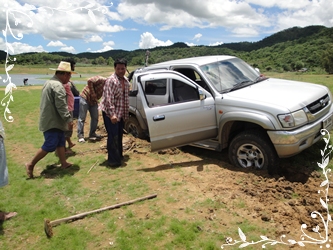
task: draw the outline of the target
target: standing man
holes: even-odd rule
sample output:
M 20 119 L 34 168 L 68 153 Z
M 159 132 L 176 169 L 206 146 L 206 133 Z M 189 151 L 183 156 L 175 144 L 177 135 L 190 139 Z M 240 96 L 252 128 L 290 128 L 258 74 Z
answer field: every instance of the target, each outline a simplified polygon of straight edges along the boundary
M 2 187 L 8 184 L 8 170 L 6 158 L 6 154 L 4 142 L 5 134 L 1 121 L 0 122 L 0 187 Z M 17 213 L 15 212 L 6 212 L 0 211 L 0 221 L 4 221 L 9 219 L 17 215 Z
M 99 139 L 102 137 L 96 134 L 96 131 L 98 123 L 98 100 L 102 97 L 103 89 L 105 84 L 106 78 L 101 76 L 95 76 L 88 79 L 87 84 L 82 91 L 80 95 L 79 113 L 77 125 L 77 133 L 78 141 L 82 143 L 86 142 L 85 141 L 84 136 L 84 125 L 86 118 L 88 109 L 90 114 L 91 119 L 90 126 L 89 139 L 94 140 Z
M 130 84 L 128 80 L 125 76 L 127 65 L 127 61 L 124 59 L 117 59 L 114 64 L 115 73 L 110 76 L 106 81 L 103 92 L 102 99 L 100 105 L 106 130 L 108 134 L 107 142 L 108 158 L 108 162 L 109 166 L 114 167 L 121 166 L 121 161 L 123 158 L 123 147 L 122 142 L 124 122 L 128 119 L 129 113 L 129 92 Z
M 67 131 L 69 126 L 73 126 L 72 118 L 68 110 L 66 98 L 66 92 L 63 85 L 69 82 L 72 73 L 74 73 L 74 65 L 71 69 L 71 63 L 67 62 L 61 61 L 57 69 L 50 69 L 55 71 L 55 75 L 45 83 L 42 90 L 40 108 L 39 130 L 43 132 L 44 136 L 44 143 L 30 162 L 25 164 L 27 174 L 28 178 L 33 178 L 33 174 L 34 166 L 50 152 L 56 151 L 61 164 L 61 168 L 69 168 L 72 164 L 67 161 L 65 155 L 65 135 L 64 131 Z

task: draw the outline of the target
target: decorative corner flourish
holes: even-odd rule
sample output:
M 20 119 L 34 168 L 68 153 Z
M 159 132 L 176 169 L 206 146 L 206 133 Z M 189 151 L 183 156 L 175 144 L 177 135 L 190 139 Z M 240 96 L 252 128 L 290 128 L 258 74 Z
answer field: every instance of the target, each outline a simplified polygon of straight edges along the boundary
M 5 65 L 6 79 L 2 79 L 0 75 L 0 80 L 7 84 L 5 90 L 5 95 L 1 101 L 1 106 L 5 107 L 4 112 L 4 116 L 7 122 L 13 122 L 14 119 L 9 108 L 10 102 L 14 101 L 13 94 L 13 89 L 17 89 L 16 85 L 12 82 L 10 76 L 9 71 L 13 69 L 16 58 L 10 56 L 10 53 L 14 54 L 15 52 L 13 46 L 8 41 L 8 35 L 11 35 L 14 39 L 19 40 L 23 39 L 23 34 L 20 32 L 15 33 L 12 29 L 10 25 L 9 19 L 13 17 L 15 26 L 17 26 L 22 23 L 22 19 L 18 17 L 20 16 L 25 18 L 28 20 L 27 27 L 33 27 L 33 21 L 31 17 L 26 13 L 22 11 L 15 9 L 9 8 L 7 2 L 4 6 L 4 11 L 6 14 L 6 23 L 5 28 L 2 32 L 3 37 L 4 35 L 6 50 L 5 48 L 6 56 Z M 102 14 L 106 14 L 108 8 L 113 6 L 112 2 L 108 5 L 98 6 L 96 2 L 92 1 L 88 1 L 90 2 L 84 6 L 74 7 L 70 2 L 67 7 L 54 8 L 46 6 L 37 7 L 33 5 L 26 4 L 23 6 L 26 11 L 46 10 L 50 10 L 50 15 L 52 15 L 57 11 L 68 13 L 75 11 L 82 10 L 80 11 L 86 10 L 91 20 L 96 24 L 96 18 L 94 12 L 95 11 L 101 12 Z
M 321 150 L 322 162 L 317 164 L 322 170 L 324 177 L 324 181 L 321 182 L 320 186 L 320 190 L 318 190 L 318 194 L 324 194 L 319 199 L 321 205 L 324 209 L 324 213 L 326 216 L 321 213 L 317 211 L 313 211 L 310 215 L 312 219 L 320 219 L 321 223 L 316 225 L 317 226 L 311 229 L 315 233 L 313 237 L 304 231 L 308 228 L 307 224 L 301 224 L 301 231 L 300 240 L 288 239 L 286 235 L 280 236 L 280 240 L 271 239 L 265 236 L 260 236 L 261 239 L 257 241 L 253 241 L 249 242 L 244 234 L 240 228 L 238 228 L 238 232 L 240 240 L 235 240 L 230 237 L 226 237 L 226 244 L 221 245 L 221 250 L 228 246 L 239 245 L 238 248 L 244 248 L 251 245 L 262 244 L 261 247 L 264 248 L 268 245 L 274 246 L 279 244 L 293 246 L 297 245 L 303 247 L 304 247 L 308 244 L 319 245 L 325 245 L 326 249 L 331 247 L 331 239 L 329 239 L 329 232 L 328 228 L 329 224 L 332 220 L 332 218 L 329 212 L 329 194 L 328 196 L 329 188 L 329 174 L 332 170 L 329 168 L 327 168 L 329 161 L 329 157 L 332 152 L 332 145 L 330 145 L 330 133 L 325 129 L 321 129 L 321 133 L 325 142 L 325 146 L 323 150 Z

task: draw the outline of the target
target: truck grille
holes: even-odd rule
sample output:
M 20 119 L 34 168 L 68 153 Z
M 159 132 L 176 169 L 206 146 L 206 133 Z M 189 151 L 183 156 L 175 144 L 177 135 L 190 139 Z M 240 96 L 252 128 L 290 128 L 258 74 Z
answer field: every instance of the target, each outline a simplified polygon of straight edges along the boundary
M 330 101 L 329 95 L 327 93 L 326 95 L 322 97 L 314 102 L 308 105 L 307 107 L 311 114 L 314 114 L 325 108 L 329 103 Z

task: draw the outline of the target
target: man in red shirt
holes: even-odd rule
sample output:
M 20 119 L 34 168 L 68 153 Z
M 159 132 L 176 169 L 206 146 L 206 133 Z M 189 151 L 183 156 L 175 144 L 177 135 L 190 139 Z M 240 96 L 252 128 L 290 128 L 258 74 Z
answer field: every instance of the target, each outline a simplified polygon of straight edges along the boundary
M 99 108 L 102 112 L 105 127 L 108 134 L 107 142 L 108 158 L 108 162 L 109 166 L 114 167 L 121 166 L 121 161 L 123 158 L 123 153 L 122 142 L 124 122 L 128 119 L 129 115 L 129 92 L 130 84 L 128 80 L 125 76 L 127 65 L 127 61 L 124 59 L 117 59 L 114 64 L 115 73 L 110 76 L 106 81 L 104 86 L 101 103 Z

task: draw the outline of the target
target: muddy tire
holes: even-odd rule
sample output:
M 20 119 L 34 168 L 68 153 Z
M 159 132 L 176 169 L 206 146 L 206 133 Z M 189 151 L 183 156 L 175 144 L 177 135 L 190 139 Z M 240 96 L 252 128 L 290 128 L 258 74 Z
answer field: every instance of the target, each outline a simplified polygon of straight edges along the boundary
M 125 123 L 124 127 L 127 133 L 132 135 L 137 138 L 144 139 L 146 138 L 146 136 L 138 121 L 135 116 L 130 116 L 128 120 Z
M 257 130 L 248 130 L 250 131 L 245 131 L 238 134 L 233 138 L 230 144 L 228 153 L 230 162 L 235 166 L 245 168 L 266 169 L 269 174 L 273 174 L 277 173 L 279 164 L 279 159 L 274 148 L 269 139 L 267 134 L 263 131 Z

